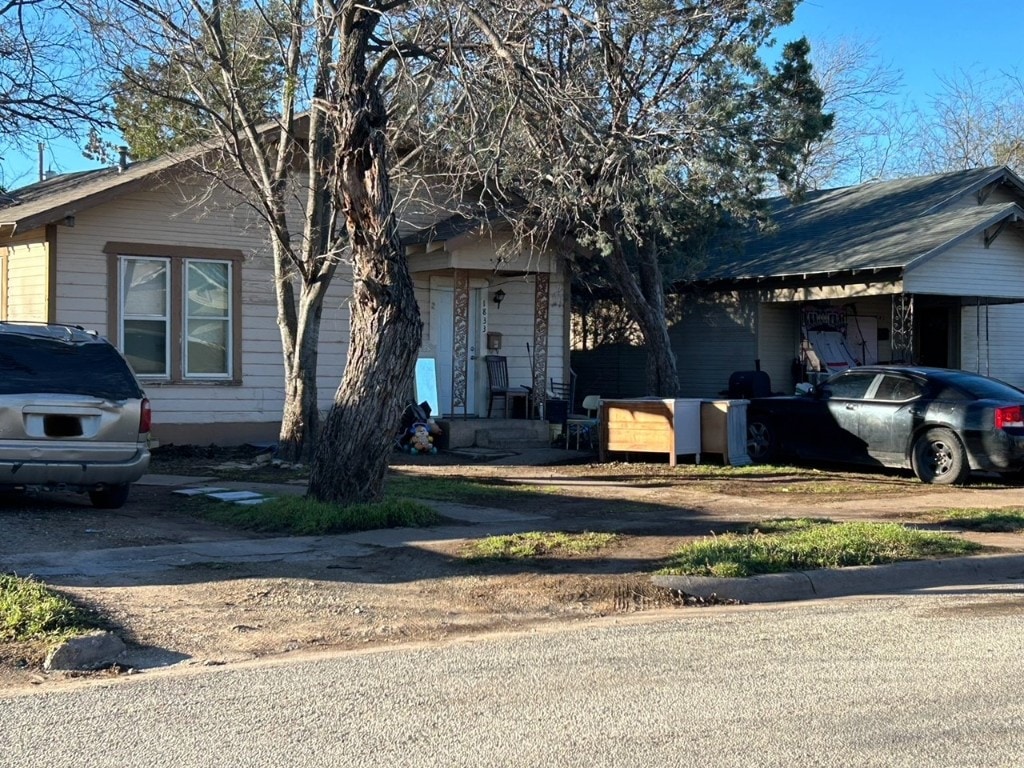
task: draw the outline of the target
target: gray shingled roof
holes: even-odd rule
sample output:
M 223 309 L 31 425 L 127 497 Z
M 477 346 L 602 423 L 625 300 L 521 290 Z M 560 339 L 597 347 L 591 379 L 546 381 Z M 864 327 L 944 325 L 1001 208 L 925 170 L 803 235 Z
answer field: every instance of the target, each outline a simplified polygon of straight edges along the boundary
M 1024 210 L 1016 204 L 1000 202 L 953 208 L 951 203 L 998 183 L 1015 188 L 1024 206 L 1024 183 L 1007 168 L 997 167 L 876 183 L 811 193 L 797 206 L 781 200 L 774 203 L 773 226 L 764 232 L 749 234 L 737 247 L 723 247 L 711 254 L 707 266 L 696 275 L 696 281 L 725 281 L 910 267 L 937 254 L 959 241 L 1003 220 L 1024 217 Z

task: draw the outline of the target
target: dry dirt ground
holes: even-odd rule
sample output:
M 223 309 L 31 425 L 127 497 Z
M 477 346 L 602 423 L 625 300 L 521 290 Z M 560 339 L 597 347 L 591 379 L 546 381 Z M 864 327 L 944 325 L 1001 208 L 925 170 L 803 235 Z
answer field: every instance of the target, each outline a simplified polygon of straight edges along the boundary
M 820 471 L 811 474 L 737 474 L 725 468 L 668 467 L 664 465 L 589 464 L 548 466 L 509 466 L 499 463 L 468 463 L 443 455 L 413 459 L 396 458 L 393 473 L 461 477 L 532 489 L 507 501 L 509 507 L 546 516 L 538 529 L 616 531 L 622 535 L 617 544 L 597 554 L 519 562 L 466 563 L 458 557 L 458 541 L 381 551 L 369 556 L 301 566 L 282 563 L 239 564 L 210 562 L 139 579 L 114 577 L 50 581 L 51 585 L 101 614 L 130 645 L 140 670 L 175 664 L 222 664 L 321 648 L 342 649 L 447 639 L 466 634 L 528 629 L 541 623 L 572 622 L 687 602 L 653 589 L 644 577 L 684 541 L 761 519 L 798 516 L 906 520 L 928 509 L 1021 506 L 1021 489 L 980 482 L 964 488 L 928 487 L 906 476 Z M 136 486 L 126 507 L 113 512 L 93 511 L 85 497 L 57 494 L 0 498 L 0 572 L 4 571 L 4 555 L 243 538 L 244 534 L 196 518 L 193 502 L 156 486 Z M 0 687 L 58 684 L 70 675 L 43 672 L 40 665 L 45 649 L 38 644 L 0 647 Z M 198 454 L 154 465 L 158 471 L 204 474 L 214 461 Z M 1024 550 L 1024 534 L 982 536 L 987 545 Z M 92 676 L 135 671 L 116 668 Z M 500 495 L 490 506 L 503 506 Z

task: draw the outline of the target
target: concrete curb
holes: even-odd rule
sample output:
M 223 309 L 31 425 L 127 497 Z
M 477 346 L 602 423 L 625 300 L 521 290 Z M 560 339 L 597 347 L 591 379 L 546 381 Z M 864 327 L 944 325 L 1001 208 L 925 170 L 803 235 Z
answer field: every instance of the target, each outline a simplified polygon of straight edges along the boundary
M 739 579 L 687 576 L 652 576 L 654 585 L 678 590 L 686 594 L 702 597 L 715 596 L 749 603 L 790 601 L 867 594 L 892 593 L 948 586 L 1024 580 L 1024 555 L 995 555 L 897 563 L 889 565 L 867 566 L 762 575 Z

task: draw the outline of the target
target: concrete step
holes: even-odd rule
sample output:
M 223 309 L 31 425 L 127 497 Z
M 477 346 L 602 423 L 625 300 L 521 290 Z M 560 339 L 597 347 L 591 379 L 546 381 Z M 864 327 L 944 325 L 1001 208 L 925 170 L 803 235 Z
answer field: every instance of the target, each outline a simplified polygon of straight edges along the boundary
M 438 447 L 453 449 L 472 447 L 482 447 L 515 450 L 534 448 L 545 448 L 550 445 L 551 430 L 547 422 L 542 420 L 508 419 L 446 419 L 438 422 L 444 432 Z
M 549 440 L 539 436 L 536 430 L 509 428 L 505 427 L 493 429 L 476 429 L 474 443 L 476 447 L 511 449 L 520 449 L 543 448 L 549 446 Z

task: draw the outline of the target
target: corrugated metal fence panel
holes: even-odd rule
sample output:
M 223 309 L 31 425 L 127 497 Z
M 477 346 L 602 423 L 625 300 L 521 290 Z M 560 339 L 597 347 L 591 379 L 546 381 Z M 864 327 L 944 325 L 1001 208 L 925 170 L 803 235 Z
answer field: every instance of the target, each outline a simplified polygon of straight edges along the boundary
M 683 299 L 680 308 L 680 319 L 670 327 L 670 333 L 680 379 L 681 397 L 716 397 L 727 388 L 730 374 L 735 371 L 753 369 L 757 355 L 754 321 L 756 310 L 756 300 L 745 295 L 725 294 L 711 296 L 701 299 L 689 297 Z
M 644 349 L 624 344 L 604 346 L 594 350 L 575 350 L 571 352 L 571 366 L 577 375 L 574 409 L 578 411 L 580 402 L 587 394 L 597 394 L 604 398 L 621 398 L 640 397 L 646 395 L 646 376 L 647 354 Z

